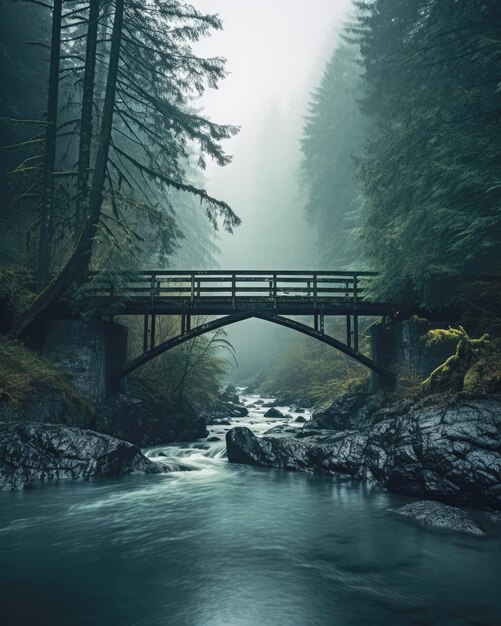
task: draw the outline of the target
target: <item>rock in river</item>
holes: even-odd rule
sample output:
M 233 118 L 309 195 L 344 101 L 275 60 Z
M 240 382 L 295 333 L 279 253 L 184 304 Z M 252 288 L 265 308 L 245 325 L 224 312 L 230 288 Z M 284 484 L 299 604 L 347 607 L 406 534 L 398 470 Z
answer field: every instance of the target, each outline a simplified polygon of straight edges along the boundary
M 264 417 L 269 418 L 285 418 L 285 417 L 278 409 L 274 408 L 270 408 L 264 415 Z
M 442 530 L 446 530 L 479 536 L 483 536 L 485 533 L 470 515 L 466 512 L 458 508 L 434 501 L 418 501 L 397 508 L 387 509 L 392 513 L 411 520 L 426 528 Z
M 234 428 L 227 433 L 228 457 L 230 461 L 298 470 L 307 470 L 318 474 L 349 476 L 356 479 L 366 479 L 396 493 L 422 498 L 441 500 L 450 504 L 495 510 L 501 510 L 501 403 L 499 398 L 471 399 L 457 396 L 440 405 L 415 404 L 409 407 L 386 409 L 372 415 L 369 425 L 347 430 L 328 430 L 299 432 L 295 437 L 267 437 L 257 438 L 247 428 Z
M 130 443 L 96 432 L 58 424 L 4 422 L 0 424 L 0 490 L 10 490 L 30 487 L 34 481 L 41 480 L 78 479 L 92 479 L 104 477 L 121 476 L 134 473 L 158 473 L 163 470 L 143 455 L 138 447 Z

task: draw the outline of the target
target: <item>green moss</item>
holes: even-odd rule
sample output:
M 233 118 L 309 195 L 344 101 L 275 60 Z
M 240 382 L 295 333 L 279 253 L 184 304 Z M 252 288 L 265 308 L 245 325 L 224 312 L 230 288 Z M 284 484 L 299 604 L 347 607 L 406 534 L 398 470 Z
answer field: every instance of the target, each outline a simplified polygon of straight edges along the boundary
M 469 368 L 465 374 L 463 382 L 463 387 L 464 391 L 474 394 L 485 394 L 501 392 L 501 352 L 498 351 L 489 356 L 480 359 Z
M 449 327 L 448 329 L 432 329 L 424 336 L 424 340 L 427 346 L 432 346 L 449 342 L 453 343 L 456 346 L 459 340 L 467 336 L 466 333 L 462 327 L 454 328 Z
M 0 400 L 6 401 L 15 413 L 22 413 L 22 409 L 41 393 L 51 393 L 61 398 L 63 402 L 65 418 L 68 423 L 90 417 L 92 409 L 71 385 L 62 371 L 58 368 L 56 364 L 32 351 L 19 341 L 0 335 Z M 88 418 L 83 420 L 88 422 Z
M 429 394 L 466 391 L 470 393 L 486 393 L 496 390 L 501 377 L 501 352 L 496 342 L 489 339 L 487 335 L 477 338 L 471 338 L 463 328 L 438 329 L 430 331 L 425 338 L 428 345 L 433 345 L 447 341 L 455 342 L 456 346 L 455 352 L 449 356 L 445 362 L 436 368 L 422 384 L 425 392 Z
M 414 315 L 410 317 L 410 320 L 414 322 L 417 326 L 421 327 L 423 330 L 428 329 L 429 329 L 431 325 L 430 321 L 425 318 L 421 317 L 420 318 L 418 315 Z

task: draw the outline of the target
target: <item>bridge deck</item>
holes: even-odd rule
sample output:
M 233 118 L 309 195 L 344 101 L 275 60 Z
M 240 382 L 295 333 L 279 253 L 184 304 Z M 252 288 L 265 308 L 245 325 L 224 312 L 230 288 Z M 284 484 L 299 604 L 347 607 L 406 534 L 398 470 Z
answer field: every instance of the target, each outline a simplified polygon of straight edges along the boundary
M 395 311 L 395 305 L 372 302 L 364 297 L 373 274 L 369 272 L 287 271 L 182 271 L 171 270 L 143 272 L 136 274 L 122 274 L 120 280 L 116 280 L 116 275 L 108 282 L 100 276 L 91 281 L 87 289 L 87 297 L 105 306 L 121 301 L 121 314 L 165 314 L 222 315 L 242 311 L 271 312 L 284 315 L 318 314 L 331 315 L 388 315 Z

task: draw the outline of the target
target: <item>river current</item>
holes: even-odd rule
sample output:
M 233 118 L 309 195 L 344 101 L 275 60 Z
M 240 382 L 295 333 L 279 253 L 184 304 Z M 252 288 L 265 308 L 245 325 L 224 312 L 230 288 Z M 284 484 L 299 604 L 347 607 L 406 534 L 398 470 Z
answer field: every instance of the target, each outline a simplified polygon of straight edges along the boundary
M 428 531 L 394 517 L 386 508 L 411 501 L 356 483 L 304 474 L 230 464 L 225 455 L 224 433 L 230 426 L 212 426 L 210 431 L 221 440 L 149 449 L 147 455 L 173 470 L 167 474 L 90 482 L 62 482 L 19 492 L 0 494 L 0 626 L 300 626 L 501 625 L 501 535 L 480 538 Z M 248 425 L 258 434 L 283 421 L 263 418 L 264 409 L 252 408 L 248 417 L 232 419 L 232 424 Z M 244 400 L 251 405 L 258 398 L 247 395 Z

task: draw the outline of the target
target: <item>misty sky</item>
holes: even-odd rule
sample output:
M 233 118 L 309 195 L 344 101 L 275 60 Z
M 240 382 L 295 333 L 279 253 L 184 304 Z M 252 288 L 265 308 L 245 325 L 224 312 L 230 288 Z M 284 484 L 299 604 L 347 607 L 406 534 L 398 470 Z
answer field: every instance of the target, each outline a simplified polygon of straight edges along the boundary
M 232 235 L 220 234 L 221 266 L 226 269 L 312 269 L 316 264 L 315 235 L 303 219 L 304 202 L 297 181 L 299 157 L 299 140 L 310 92 L 317 86 L 325 64 L 336 43 L 336 33 L 349 13 L 352 0 L 193 0 L 199 10 L 209 13 L 218 13 L 224 22 L 224 29 L 198 45 L 197 51 L 206 56 L 220 55 L 226 58 L 230 75 L 217 90 L 209 90 L 202 100 L 206 113 L 215 121 L 242 126 L 240 134 L 226 144 L 227 151 L 235 156 L 233 163 L 224 169 L 209 165 L 207 187 L 210 193 L 227 201 L 244 220 L 244 224 Z M 291 331 L 257 320 L 249 320 L 227 328 L 228 335 L 237 351 L 239 369 L 235 376 L 246 376 L 268 367 L 280 348 L 291 336 Z
M 197 51 L 207 56 L 225 56 L 230 75 L 220 86 L 219 90 L 209 90 L 202 100 L 206 113 L 215 121 L 240 125 L 240 135 L 226 143 L 227 151 L 234 156 L 234 163 L 222 169 L 209 165 L 207 186 L 210 193 L 228 201 L 245 222 L 232 236 L 221 235 L 220 245 L 222 252 L 221 264 L 223 268 L 296 268 L 314 264 L 312 247 L 302 215 L 302 203 L 297 185 L 298 141 L 301 134 L 302 120 L 309 93 L 317 84 L 325 63 L 335 44 L 335 33 L 349 12 L 351 0 L 237 0 L 194 0 L 195 8 L 208 13 L 219 13 L 225 28 L 197 45 Z

